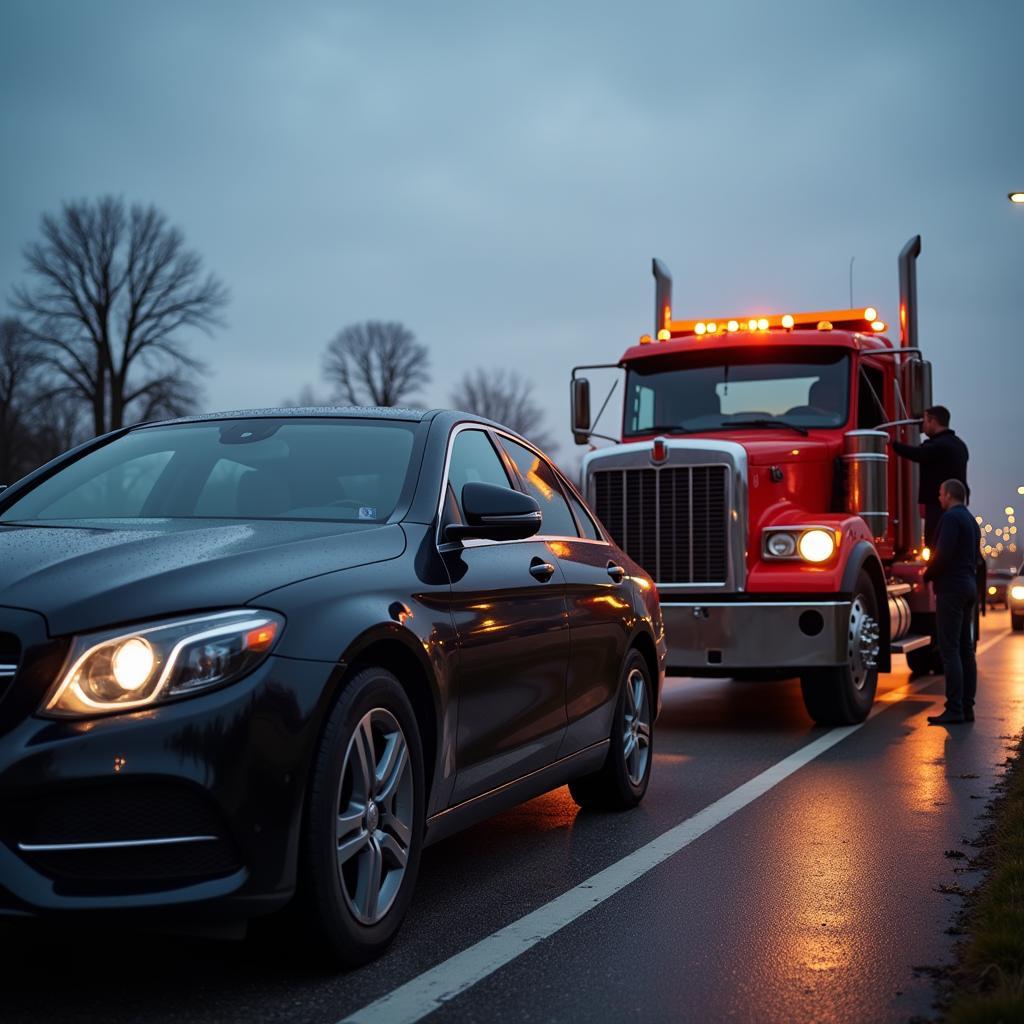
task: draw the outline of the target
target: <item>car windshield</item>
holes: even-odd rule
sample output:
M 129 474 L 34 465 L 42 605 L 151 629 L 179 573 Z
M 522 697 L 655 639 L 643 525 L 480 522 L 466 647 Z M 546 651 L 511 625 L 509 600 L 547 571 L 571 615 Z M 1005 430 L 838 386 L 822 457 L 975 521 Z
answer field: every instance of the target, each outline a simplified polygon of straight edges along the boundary
M 415 424 L 406 421 L 281 418 L 211 421 L 136 429 L 81 457 L 35 487 L 0 514 L 0 522 L 157 518 L 298 519 L 364 522 L 384 522 L 394 510 L 408 472 Z
M 745 350 L 728 353 L 702 353 L 699 361 L 688 356 L 686 364 L 668 368 L 661 359 L 653 359 L 649 369 L 641 363 L 630 367 L 627 374 L 624 433 L 628 436 L 655 432 L 716 430 L 737 426 L 771 427 L 788 425 L 803 428 L 839 427 L 847 422 L 850 376 L 848 355 L 843 351 L 826 352 L 812 358 L 802 354 L 792 359 Z

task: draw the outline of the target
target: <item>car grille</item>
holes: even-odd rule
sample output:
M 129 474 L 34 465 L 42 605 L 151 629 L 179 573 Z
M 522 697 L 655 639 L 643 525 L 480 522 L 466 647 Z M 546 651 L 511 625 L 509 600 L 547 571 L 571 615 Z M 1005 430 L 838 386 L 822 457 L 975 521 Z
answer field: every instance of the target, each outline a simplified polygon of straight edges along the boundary
M 16 673 L 21 653 L 20 641 L 15 634 L 0 632 L 0 701 L 4 697 L 12 682 Z
M 618 545 L 647 571 L 658 584 L 721 584 L 726 582 L 728 569 L 728 468 L 719 464 L 597 471 L 594 475 L 595 510 Z

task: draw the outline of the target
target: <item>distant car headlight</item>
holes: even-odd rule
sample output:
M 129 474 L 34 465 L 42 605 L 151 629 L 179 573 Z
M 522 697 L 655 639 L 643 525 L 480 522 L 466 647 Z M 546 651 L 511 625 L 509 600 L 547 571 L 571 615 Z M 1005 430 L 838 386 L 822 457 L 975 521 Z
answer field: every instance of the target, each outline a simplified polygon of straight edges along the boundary
M 60 678 L 46 699 L 40 713 L 52 717 L 79 717 L 132 710 L 175 699 L 233 681 L 252 671 L 268 655 L 284 626 L 284 618 L 273 612 L 241 610 L 147 624 L 135 630 L 113 630 L 76 637 Z
M 806 561 L 814 563 L 821 563 L 831 558 L 836 549 L 836 541 L 833 532 L 820 529 L 811 529 L 801 535 L 798 546 L 800 556 Z
M 994 586 L 989 586 L 988 589 L 988 594 L 991 595 L 995 595 L 997 592 L 997 588 Z
M 1020 585 L 1016 585 L 1011 588 L 1011 599 L 1018 601 L 1024 601 L 1024 586 Z

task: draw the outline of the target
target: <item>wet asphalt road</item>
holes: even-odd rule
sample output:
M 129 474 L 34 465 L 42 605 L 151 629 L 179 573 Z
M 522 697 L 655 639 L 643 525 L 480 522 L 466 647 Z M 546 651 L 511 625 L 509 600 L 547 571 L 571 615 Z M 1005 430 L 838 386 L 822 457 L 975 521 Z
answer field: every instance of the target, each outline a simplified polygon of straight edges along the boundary
M 929 728 L 924 718 L 941 704 L 942 679 L 909 682 L 904 664 L 882 679 L 878 709 L 868 722 L 826 750 L 630 884 L 461 993 L 441 990 L 445 1001 L 422 1019 L 493 1024 L 508 1021 L 898 1021 L 929 1012 L 934 991 L 928 968 L 950 962 L 958 898 L 938 887 L 975 884 L 967 841 L 983 826 L 982 814 L 1015 735 L 1024 727 L 1024 634 L 1011 634 L 1006 613 L 992 613 L 983 624 L 978 720 L 971 726 Z M 0 933 L 0 1021 L 294 1021 L 335 1024 L 427 972 L 632 853 L 828 733 L 808 723 L 796 682 L 758 683 L 670 679 L 657 732 L 654 774 L 646 802 L 634 812 L 610 816 L 581 813 L 563 788 L 426 850 L 413 908 L 393 949 L 377 963 L 347 975 L 325 975 L 270 925 L 244 943 L 111 931 L 84 933 L 5 926 Z M 394 1020 L 395 1003 L 368 1011 L 367 1020 Z M 420 1005 L 407 988 L 406 1007 Z

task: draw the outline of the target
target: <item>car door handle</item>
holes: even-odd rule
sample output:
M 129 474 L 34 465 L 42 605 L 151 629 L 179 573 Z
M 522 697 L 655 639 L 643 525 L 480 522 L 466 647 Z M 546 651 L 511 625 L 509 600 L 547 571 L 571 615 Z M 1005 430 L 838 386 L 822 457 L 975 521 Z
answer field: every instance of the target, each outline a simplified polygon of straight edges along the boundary
M 547 582 L 555 572 L 555 566 L 540 559 L 535 557 L 531 562 L 529 570 L 530 574 L 536 579 L 541 582 Z
M 607 573 L 614 583 L 618 584 L 622 582 L 625 576 L 625 569 L 621 566 L 610 562 L 607 567 Z

